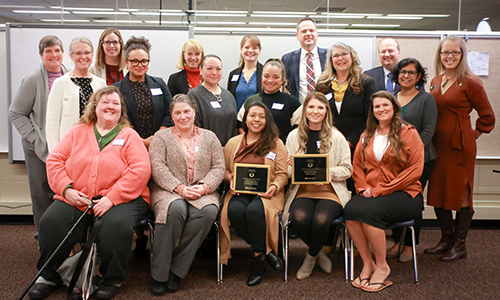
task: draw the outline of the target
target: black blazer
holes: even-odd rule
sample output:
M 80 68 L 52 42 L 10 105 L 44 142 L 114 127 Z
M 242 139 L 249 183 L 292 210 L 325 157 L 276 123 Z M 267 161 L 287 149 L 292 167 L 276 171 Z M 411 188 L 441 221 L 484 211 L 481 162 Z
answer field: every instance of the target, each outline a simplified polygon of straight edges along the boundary
M 186 70 L 181 70 L 181 71 L 174 73 L 169 76 L 168 83 L 167 85 L 172 97 L 178 94 L 187 94 L 188 92 L 188 83 Z
M 227 86 L 227 90 L 235 97 L 236 97 L 235 92 L 237 87 L 239 83 L 239 77 L 241 74 L 244 67 L 244 63 L 242 66 L 235 69 L 229 73 L 228 81 Z M 256 94 L 260 92 L 262 89 L 262 78 L 263 66 L 259 61 L 257 64 L 257 89 Z M 238 80 L 234 81 L 232 81 L 233 75 L 238 75 Z
M 147 84 L 150 89 L 155 89 L 160 88 L 163 94 L 159 95 L 152 95 L 153 107 L 153 131 L 155 132 L 159 130 L 161 126 L 165 126 L 169 127 L 174 125 L 173 124 L 170 112 L 170 105 L 172 98 L 169 90 L 166 84 L 162 78 L 149 76 L 147 73 L 145 77 Z M 127 108 L 127 114 L 130 122 L 133 127 L 139 134 L 143 138 L 145 138 L 142 133 L 138 131 L 140 119 L 139 114 L 134 97 L 133 96 L 129 77 L 128 73 L 123 80 L 122 80 L 112 85 L 117 86 L 124 97 Z
M 286 54 L 282 56 L 282 61 L 285 67 L 288 83 L 288 88 L 292 96 L 294 96 L 299 100 L 300 80 L 300 59 L 301 49 L 299 49 Z M 320 60 L 321 68 L 322 73 L 324 70 L 326 61 L 327 49 L 317 47 Z
M 387 89 L 385 87 L 386 83 L 387 79 L 386 79 L 383 66 L 378 66 L 380 67 L 373 68 L 364 72 L 367 75 L 371 77 L 375 80 L 375 85 L 376 91 L 385 90 Z M 401 88 L 399 84 L 395 84 L 393 93 L 400 92 Z
M 355 94 L 350 87 L 346 90 L 341 107 L 340 115 L 337 109 L 335 102 L 333 90 L 330 84 L 325 94 L 329 100 L 331 109 L 333 116 L 333 125 L 344 135 L 346 139 L 351 145 L 352 149 L 355 148 L 362 133 L 365 129 L 369 110 L 371 105 L 371 96 L 375 91 L 375 80 L 365 74 L 361 74 L 362 84 L 363 89 L 359 94 Z

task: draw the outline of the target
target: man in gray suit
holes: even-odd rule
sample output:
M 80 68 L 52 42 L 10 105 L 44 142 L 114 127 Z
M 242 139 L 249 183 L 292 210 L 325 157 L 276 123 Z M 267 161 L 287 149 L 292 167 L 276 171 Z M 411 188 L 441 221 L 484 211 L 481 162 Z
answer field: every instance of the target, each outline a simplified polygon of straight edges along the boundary
M 370 76 L 375 79 L 376 87 L 376 91 L 385 90 L 391 92 L 397 92 L 401 89 L 399 85 L 391 81 L 392 75 L 391 73 L 394 67 L 396 67 L 399 61 L 400 57 L 400 50 L 399 43 L 395 40 L 391 38 L 383 40 L 380 44 L 378 49 L 379 51 L 379 56 L 382 66 L 373 68 L 364 72 L 366 74 Z
M 285 67 L 290 93 L 297 98 L 303 103 L 305 96 L 310 92 L 315 90 L 315 85 L 320 75 L 324 69 L 326 60 L 327 49 L 316 47 L 318 36 L 315 22 L 311 19 L 307 17 L 300 20 L 297 25 L 296 37 L 302 48 L 283 55 L 282 60 Z
M 27 170 L 32 203 L 34 222 L 38 232 L 39 221 L 44 212 L 53 201 L 53 193 L 48 184 L 45 163 L 48 153 L 45 134 L 46 114 L 47 99 L 54 80 L 66 73 L 66 69 L 62 66 L 63 56 L 63 46 L 61 40 L 55 36 L 49 35 L 42 38 L 39 43 L 39 52 L 42 62 L 39 66 L 34 69 L 24 78 L 14 99 L 9 109 L 9 116 L 12 122 L 22 137 L 22 142 Z

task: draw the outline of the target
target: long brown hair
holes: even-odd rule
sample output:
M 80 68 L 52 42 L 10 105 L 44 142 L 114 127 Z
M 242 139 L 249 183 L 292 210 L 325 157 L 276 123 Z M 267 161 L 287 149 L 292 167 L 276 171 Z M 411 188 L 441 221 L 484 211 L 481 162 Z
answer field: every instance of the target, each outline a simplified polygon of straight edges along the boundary
M 271 112 L 268 107 L 264 104 L 259 101 L 257 102 L 253 102 L 245 111 L 243 118 L 242 127 L 245 133 L 248 134 L 248 128 L 246 124 L 246 120 L 248 115 L 251 108 L 255 106 L 262 107 L 265 111 L 265 117 L 266 123 L 264 128 L 261 132 L 261 136 L 257 142 L 257 146 L 255 152 L 256 156 L 262 156 L 266 155 L 269 151 L 273 150 L 276 146 L 277 139 L 279 139 L 279 130 L 275 123 L 274 119 Z
M 362 81 L 362 71 L 361 64 L 358 53 L 351 46 L 341 42 L 337 42 L 329 48 L 327 55 L 327 61 L 324 72 L 320 76 L 318 80 L 317 87 L 317 91 L 324 93 L 327 91 L 332 81 L 336 76 L 337 73 L 333 65 L 332 59 L 332 53 L 334 48 L 339 48 L 344 50 L 350 55 L 352 63 L 348 73 L 350 73 L 349 80 L 349 85 L 352 90 L 355 94 L 359 94 L 363 89 L 361 81 Z
M 119 89 L 115 86 L 110 85 L 102 88 L 93 93 L 93 94 L 86 105 L 83 113 L 80 118 L 79 123 L 92 124 L 97 122 L 96 107 L 98 103 L 102 97 L 110 94 L 117 93 L 120 99 L 121 109 L 121 114 L 117 124 L 122 127 L 131 127 L 127 114 L 127 109 L 124 98 Z
M 100 37 L 96 53 L 95 66 L 99 69 L 105 69 L 105 56 L 103 46 L 104 40 L 107 35 L 111 34 L 115 34 L 118 38 L 120 46 L 119 59 L 120 61 L 119 66 L 119 70 L 123 70 L 125 68 L 126 62 L 125 64 L 124 44 L 122 36 L 120 32 L 117 28 L 106 28 L 102 33 Z
M 302 113 L 300 121 L 298 126 L 299 140 L 299 147 L 296 153 L 307 153 L 307 147 L 309 128 L 308 120 L 306 114 L 306 110 L 308 105 L 311 100 L 316 100 L 320 102 L 324 105 L 326 109 L 326 113 L 321 125 L 320 135 L 321 143 L 319 151 L 320 153 L 325 154 L 329 152 L 332 145 L 331 138 L 332 130 L 336 130 L 333 125 L 333 117 L 331 113 L 330 105 L 326 97 L 323 93 L 317 92 L 312 92 L 307 95 L 302 106 Z
M 441 60 L 441 51 L 444 43 L 448 41 L 452 41 L 458 44 L 461 52 L 461 59 L 456 69 L 454 77 L 456 78 L 456 82 L 460 84 L 464 82 L 468 76 L 472 76 L 478 78 L 481 82 L 480 78 L 475 75 L 470 69 L 467 60 L 467 50 L 466 45 L 464 39 L 457 36 L 451 35 L 446 37 L 442 39 L 438 47 L 435 58 L 435 73 L 437 77 L 445 71 L 445 69 Z
M 240 43 L 240 49 L 243 48 L 247 41 L 249 41 L 251 44 L 257 46 L 261 51 L 261 43 L 259 38 L 255 35 L 245 35 L 242 39 Z M 243 56 L 241 54 L 241 50 L 240 52 L 240 56 L 239 60 L 238 67 L 243 67 L 244 63 L 245 63 Z
M 391 102 L 394 112 L 390 125 L 390 130 L 388 136 L 388 140 L 391 146 L 391 154 L 396 157 L 397 161 L 402 164 L 406 163 L 406 158 L 401 155 L 401 153 L 404 147 L 404 142 L 401 137 L 401 132 L 403 125 L 409 124 L 401 118 L 401 107 L 396 98 L 392 93 L 382 90 L 371 95 L 372 103 L 369 110 L 367 121 L 367 125 L 362 143 L 362 155 L 361 162 L 364 166 L 365 156 L 365 150 L 378 127 L 379 122 L 374 115 L 373 108 L 373 100 L 376 98 L 385 98 Z

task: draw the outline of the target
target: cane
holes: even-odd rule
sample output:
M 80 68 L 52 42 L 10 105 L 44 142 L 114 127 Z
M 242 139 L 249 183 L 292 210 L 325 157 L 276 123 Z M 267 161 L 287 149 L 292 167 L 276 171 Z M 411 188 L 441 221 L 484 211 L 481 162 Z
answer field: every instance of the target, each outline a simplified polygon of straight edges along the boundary
M 65 242 L 71 235 L 75 229 L 80 223 L 85 216 L 93 207 L 96 203 L 92 201 L 91 203 L 86 209 L 76 222 L 68 232 L 64 239 L 62 241 L 47 260 L 26 289 L 25 289 L 23 293 L 18 299 L 18 300 L 22 300 L 41 275 L 41 274 L 55 255 Z M 103 195 L 97 195 L 92 198 L 92 200 L 97 200 L 103 197 L 101 196 Z

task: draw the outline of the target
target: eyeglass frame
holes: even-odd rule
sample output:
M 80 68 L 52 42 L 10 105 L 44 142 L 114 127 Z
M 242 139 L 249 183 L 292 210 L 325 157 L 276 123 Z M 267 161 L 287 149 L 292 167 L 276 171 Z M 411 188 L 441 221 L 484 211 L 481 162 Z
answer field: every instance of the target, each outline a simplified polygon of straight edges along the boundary
M 126 60 L 131 63 L 131 65 L 135 67 L 139 66 L 140 63 L 143 67 L 144 67 L 148 66 L 150 62 L 150 60 L 149 59 L 145 59 L 140 61 L 136 59 L 131 60 L 129 59 Z
M 440 51 L 440 55 L 444 57 L 448 57 L 450 54 L 454 57 L 456 57 L 463 53 L 462 51 Z
M 420 73 L 417 71 L 409 70 L 411 71 L 404 70 L 400 70 L 399 72 L 399 76 L 404 77 L 406 75 L 408 75 L 410 77 L 414 77 L 418 75 Z
M 102 44 L 107 46 L 107 47 L 111 46 L 112 43 L 114 45 L 112 46 L 118 47 L 116 46 L 121 45 L 120 41 L 111 40 L 113 41 L 107 40 L 102 40 Z

